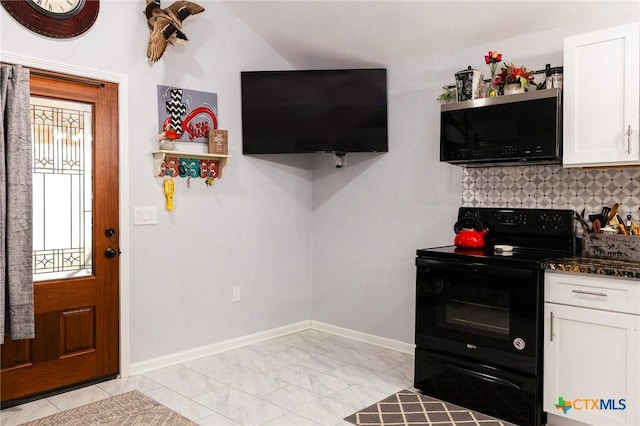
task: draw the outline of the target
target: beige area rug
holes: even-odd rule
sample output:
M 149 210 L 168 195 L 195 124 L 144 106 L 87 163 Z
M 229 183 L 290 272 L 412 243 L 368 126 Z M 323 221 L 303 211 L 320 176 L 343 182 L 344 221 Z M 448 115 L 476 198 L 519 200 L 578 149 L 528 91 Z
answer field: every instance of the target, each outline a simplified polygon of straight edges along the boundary
M 424 395 L 408 390 L 404 390 L 390 396 L 368 407 L 345 418 L 344 420 L 359 426 L 419 426 L 423 425 L 436 426 L 508 426 L 512 424 L 480 413 L 473 411 Z
M 47 425 L 82 426 L 94 425 L 113 426 L 131 425 L 176 426 L 191 426 L 197 424 L 141 393 L 137 391 L 132 391 L 102 400 L 23 424 L 23 426 L 43 426 Z

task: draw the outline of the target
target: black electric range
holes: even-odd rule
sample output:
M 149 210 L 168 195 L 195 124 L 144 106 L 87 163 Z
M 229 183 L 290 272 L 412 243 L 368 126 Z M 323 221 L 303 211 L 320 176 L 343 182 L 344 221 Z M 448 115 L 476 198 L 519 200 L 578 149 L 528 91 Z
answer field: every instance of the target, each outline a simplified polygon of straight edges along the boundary
M 458 211 L 458 222 L 469 219 L 480 222 L 488 231 L 483 249 L 463 249 L 452 246 L 436 247 L 417 250 L 415 387 L 428 395 L 521 425 L 538 426 L 545 422 L 542 406 L 542 375 L 544 276 L 543 261 L 575 253 L 573 211 L 545 209 L 463 208 Z M 496 250 L 496 246 L 506 246 L 508 251 Z

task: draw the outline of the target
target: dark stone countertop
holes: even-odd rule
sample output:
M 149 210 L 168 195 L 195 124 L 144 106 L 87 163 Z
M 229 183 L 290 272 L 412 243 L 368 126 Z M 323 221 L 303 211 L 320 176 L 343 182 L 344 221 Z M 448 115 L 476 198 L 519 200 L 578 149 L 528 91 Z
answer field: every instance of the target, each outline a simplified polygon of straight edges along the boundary
M 560 258 L 548 261 L 544 263 L 544 268 L 547 270 L 580 273 L 602 275 L 614 277 L 636 279 L 640 279 L 640 262 L 636 262 L 577 256 Z

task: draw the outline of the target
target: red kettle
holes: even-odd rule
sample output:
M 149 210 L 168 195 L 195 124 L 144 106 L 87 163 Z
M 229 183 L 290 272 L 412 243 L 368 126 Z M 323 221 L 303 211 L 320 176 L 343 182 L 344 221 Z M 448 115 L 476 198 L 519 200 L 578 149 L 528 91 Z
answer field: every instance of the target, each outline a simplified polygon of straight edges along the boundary
M 470 249 L 476 249 L 483 248 L 485 243 L 484 237 L 487 233 L 487 231 L 479 221 L 471 219 L 464 219 L 455 223 L 454 230 L 456 234 L 454 241 L 455 246 L 459 248 Z

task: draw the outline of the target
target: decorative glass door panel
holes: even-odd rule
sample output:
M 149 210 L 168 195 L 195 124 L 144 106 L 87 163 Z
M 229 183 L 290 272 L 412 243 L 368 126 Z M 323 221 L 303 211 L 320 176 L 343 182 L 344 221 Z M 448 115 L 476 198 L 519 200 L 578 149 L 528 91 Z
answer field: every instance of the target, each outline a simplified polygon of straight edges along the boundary
M 119 252 L 118 131 L 118 86 L 114 83 L 32 69 L 30 78 L 33 155 L 34 282 L 35 339 L 7 340 L 0 347 L 0 404 L 3 408 L 21 403 L 62 389 L 113 378 L 119 373 L 119 258 L 110 254 Z
M 93 108 L 91 104 L 31 96 L 31 116 L 33 143 L 33 185 L 34 247 L 33 256 L 35 281 L 87 276 L 92 275 L 92 158 Z

